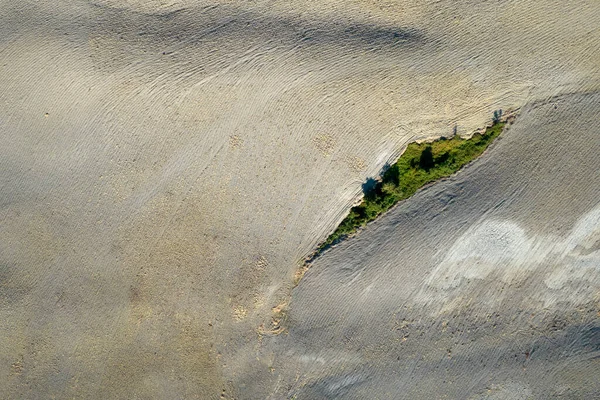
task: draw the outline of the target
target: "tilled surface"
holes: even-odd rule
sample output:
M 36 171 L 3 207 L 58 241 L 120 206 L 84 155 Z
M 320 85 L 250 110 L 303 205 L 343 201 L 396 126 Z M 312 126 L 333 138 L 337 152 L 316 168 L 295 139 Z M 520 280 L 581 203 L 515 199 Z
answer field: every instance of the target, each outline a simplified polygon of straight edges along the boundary
M 600 394 L 600 299 L 600 176 L 594 166 L 600 147 L 600 126 L 595 120 L 600 108 L 599 95 L 565 97 L 524 108 L 514 125 L 476 162 L 450 179 L 424 189 L 369 226 L 356 237 L 341 244 L 317 260 L 294 291 L 288 321 L 289 333 L 272 341 L 278 355 L 274 368 L 287 378 L 277 395 L 299 398 L 485 398 L 502 399 L 597 398 Z
M 345 363 L 334 348 L 335 365 L 317 366 L 322 375 L 301 370 L 285 348 L 297 355 L 300 344 L 312 342 L 297 335 L 316 323 L 302 316 L 325 297 L 338 310 L 334 319 L 324 307 L 317 333 L 336 336 L 345 325 L 338 320 L 353 317 L 355 329 L 342 332 L 349 342 L 385 328 L 370 323 L 373 309 L 325 282 L 313 290 L 315 271 L 293 294 L 287 334 L 271 337 L 273 308 L 285 310 L 302 260 L 333 230 L 360 195 L 361 184 L 400 154 L 405 145 L 416 138 L 469 133 L 488 122 L 494 109 L 514 109 L 558 96 L 558 108 L 544 119 L 523 121 L 517 146 L 523 154 L 535 152 L 541 140 L 549 151 L 503 180 L 483 159 L 473 166 L 483 181 L 498 180 L 497 186 L 474 186 L 467 196 L 477 203 L 473 216 L 501 203 L 510 216 L 479 228 L 465 209 L 441 214 L 416 197 L 409 215 L 426 220 L 440 214 L 456 219 L 456 231 L 426 230 L 421 220 L 408 219 L 388 230 L 414 241 L 394 249 L 402 257 L 403 287 L 383 274 L 392 291 L 420 298 L 436 324 L 438 297 L 451 301 L 443 312 L 456 312 L 464 307 L 460 295 L 438 282 L 422 288 L 424 263 L 452 289 L 462 281 L 463 246 L 480 248 L 508 236 L 519 242 L 507 251 L 561 259 L 571 253 L 578 222 L 594 209 L 594 183 L 568 168 L 595 173 L 592 136 L 597 123 L 579 124 L 595 97 L 560 97 L 568 93 L 589 93 L 599 89 L 600 8 L 596 1 L 338 1 L 188 1 L 182 0 L 0 1 L 0 320 L 0 397 L 5 398 L 260 398 L 298 395 L 327 397 L 329 368 L 362 368 L 367 372 L 332 383 L 336 397 L 353 381 L 388 382 L 381 367 L 371 369 L 351 350 Z M 341 247 L 314 265 L 318 272 L 336 253 L 350 264 L 376 262 L 377 249 L 399 240 L 383 234 L 349 254 Z M 572 298 L 591 296 L 557 262 L 547 284 L 560 288 L 575 284 Z M 499 273 L 483 258 L 482 267 L 467 268 L 468 279 L 489 279 Z M 543 164 L 538 180 L 570 175 L 554 186 L 534 186 L 530 171 Z M 441 185 L 439 204 L 451 203 L 464 189 Z M 547 138 L 544 125 L 556 122 L 559 114 L 565 131 Z M 583 332 L 586 322 L 572 317 L 561 332 Z M 351 267 L 347 279 L 363 286 L 371 268 L 359 274 Z M 521 260 L 506 274 L 537 268 Z M 429 390 L 434 383 L 412 379 L 415 390 Z M 581 257 L 594 257 L 594 246 L 581 247 Z M 553 302 L 540 293 L 538 312 Z M 463 244 L 450 251 L 455 239 L 468 232 Z M 532 229 L 543 238 L 528 245 Z M 571 273 L 585 281 L 587 268 Z M 548 161 L 563 154 L 573 155 L 554 164 Z M 571 114 L 559 110 L 576 100 Z M 314 349 L 308 347 L 304 360 L 311 360 Z M 475 325 L 482 314 L 472 312 Z M 398 304 L 392 297 L 387 310 Z

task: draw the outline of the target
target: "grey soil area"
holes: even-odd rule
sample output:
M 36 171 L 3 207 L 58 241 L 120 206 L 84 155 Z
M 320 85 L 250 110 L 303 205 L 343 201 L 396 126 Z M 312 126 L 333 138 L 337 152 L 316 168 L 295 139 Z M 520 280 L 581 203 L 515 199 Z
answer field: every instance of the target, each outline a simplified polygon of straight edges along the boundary
M 490 399 L 548 399 L 559 398 L 588 399 L 600 397 L 600 232 L 600 176 L 597 165 L 600 148 L 600 134 L 597 116 L 600 111 L 600 95 L 563 97 L 524 108 L 513 126 L 499 138 L 482 158 L 452 178 L 422 190 L 353 237 L 315 261 L 293 293 L 288 320 L 289 334 L 274 339 L 268 349 L 286 357 L 276 357 L 275 370 L 280 370 L 289 386 L 281 386 L 277 398 L 319 399 L 323 398 Z
M 556 1 L 288 0 L 265 1 L 191 0 L 0 0 L 0 357 L 0 398 L 166 399 L 473 398 L 598 398 L 599 354 L 600 122 L 600 4 L 595 0 Z M 496 109 L 519 110 L 516 121 L 482 157 L 452 178 L 428 187 L 314 262 L 297 287 L 297 274 L 305 259 L 335 228 L 361 196 L 361 184 L 399 156 L 410 141 L 453 134 L 468 135 L 488 123 Z

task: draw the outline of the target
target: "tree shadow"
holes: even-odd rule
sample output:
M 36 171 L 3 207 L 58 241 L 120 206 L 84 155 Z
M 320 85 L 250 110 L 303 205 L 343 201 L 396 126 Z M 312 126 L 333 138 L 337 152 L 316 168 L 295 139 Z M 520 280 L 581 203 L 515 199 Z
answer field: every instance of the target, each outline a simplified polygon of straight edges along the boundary
M 365 197 L 366 198 L 371 199 L 375 197 L 376 195 L 377 190 L 376 190 L 379 183 L 380 183 L 377 179 L 370 177 L 362 184 L 362 190 Z
M 388 162 L 383 167 L 380 174 L 377 178 L 369 177 L 362 185 L 362 189 L 365 199 L 373 201 L 384 197 L 383 188 L 383 184 L 391 183 L 395 186 L 399 186 L 399 178 L 400 172 L 397 164 L 390 165 Z

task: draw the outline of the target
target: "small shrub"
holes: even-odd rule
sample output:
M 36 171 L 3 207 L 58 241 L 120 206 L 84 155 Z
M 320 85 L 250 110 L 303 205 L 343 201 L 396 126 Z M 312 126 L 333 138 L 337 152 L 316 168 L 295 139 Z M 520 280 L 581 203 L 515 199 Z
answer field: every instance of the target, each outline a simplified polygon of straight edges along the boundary
M 397 186 L 390 182 L 387 182 L 382 185 L 382 192 L 385 194 L 390 194 L 394 193 L 397 187 Z
M 500 108 L 499 110 L 495 110 L 493 114 L 493 123 L 495 124 L 499 123 L 502 116 L 502 111 Z
M 440 156 L 436 157 L 434 162 L 435 162 L 436 165 L 442 164 L 448 160 L 449 158 L 449 154 L 446 150 L 446 152 L 443 152 Z

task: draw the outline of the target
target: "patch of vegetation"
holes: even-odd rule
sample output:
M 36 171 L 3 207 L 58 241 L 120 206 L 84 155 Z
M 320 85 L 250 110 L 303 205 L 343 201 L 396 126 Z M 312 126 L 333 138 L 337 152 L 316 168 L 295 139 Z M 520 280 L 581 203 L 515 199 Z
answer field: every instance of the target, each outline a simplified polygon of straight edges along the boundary
M 483 134 L 475 134 L 469 139 L 463 139 L 456 135 L 450 139 L 442 138 L 431 143 L 413 143 L 409 145 L 397 162 L 386 169 L 381 179 L 377 181 L 371 180 L 372 184 L 363 186 L 366 195 L 360 205 L 353 207 L 348 215 L 326 241 L 319 246 L 319 252 L 331 245 L 338 242 L 367 224 L 389 209 L 398 202 L 411 196 L 420 188 L 429 183 L 451 175 L 482 154 L 485 150 L 502 131 L 507 122 L 500 122 L 501 113 L 495 112 L 492 126 L 487 128 Z

